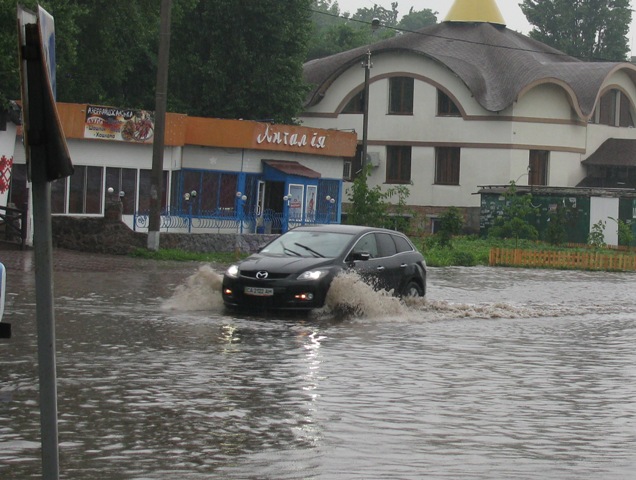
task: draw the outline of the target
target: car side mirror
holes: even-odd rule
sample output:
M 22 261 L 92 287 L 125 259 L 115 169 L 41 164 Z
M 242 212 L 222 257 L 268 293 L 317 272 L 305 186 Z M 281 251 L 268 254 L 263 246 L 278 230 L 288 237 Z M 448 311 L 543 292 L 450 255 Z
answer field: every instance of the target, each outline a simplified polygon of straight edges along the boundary
M 370 253 L 361 251 L 362 252 L 353 252 L 350 257 L 351 261 L 368 261 L 371 257 Z

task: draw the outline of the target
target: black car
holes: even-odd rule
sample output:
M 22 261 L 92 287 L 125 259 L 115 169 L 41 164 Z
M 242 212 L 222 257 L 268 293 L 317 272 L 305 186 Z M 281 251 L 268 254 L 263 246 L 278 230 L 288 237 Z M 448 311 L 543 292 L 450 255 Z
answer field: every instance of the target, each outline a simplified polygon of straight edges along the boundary
M 333 224 L 298 227 L 278 237 L 262 248 L 259 252 L 228 268 L 224 275 L 222 289 L 223 302 L 226 306 L 259 309 L 307 310 L 323 307 L 332 279 L 343 270 L 354 269 L 371 285 L 391 291 L 397 296 L 424 296 L 426 288 L 426 265 L 423 257 L 406 236 L 398 232 L 377 228 Z

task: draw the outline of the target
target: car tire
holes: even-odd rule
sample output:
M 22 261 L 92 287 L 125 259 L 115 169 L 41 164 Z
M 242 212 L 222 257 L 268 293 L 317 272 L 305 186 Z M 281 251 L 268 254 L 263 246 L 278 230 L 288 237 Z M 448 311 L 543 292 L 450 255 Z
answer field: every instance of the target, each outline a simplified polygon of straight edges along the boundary
M 402 297 L 422 297 L 424 294 L 422 287 L 418 283 L 414 281 L 409 281 L 403 291 Z

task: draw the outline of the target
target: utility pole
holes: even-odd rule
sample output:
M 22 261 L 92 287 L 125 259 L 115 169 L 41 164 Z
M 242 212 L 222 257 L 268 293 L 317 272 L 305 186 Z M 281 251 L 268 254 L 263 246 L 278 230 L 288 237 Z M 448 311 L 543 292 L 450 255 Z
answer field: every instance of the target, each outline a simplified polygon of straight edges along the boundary
M 369 94 L 370 70 L 373 66 L 371 59 L 372 54 L 370 48 L 366 52 L 366 58 L 362 65 L 365 70 L 364 83 L 364 96 L 363 119 L 363 127 L 362 150 L 361 166 L 363 170 L 367 163 L 368 151 L 368 134 L 369 112 Z M 371 25 L 372 35 L 380 26 L 380 20 L 377 18 L 373 18 Z
M 362 65 L 365 70 L 364 83 L 364 97 L 363 120 L 362 156 L 361 163 L 363 170 L 367 163 L 368 149 L 368 134 L 369 112 L 369 92 L 370 70 L 372 68 L 371 57 L 371 52 L 369 48 L 366 54 L 366 58 Z
M 165 123 L 167 98 L 169 59 L 171 11 L 172 0 L 162 0 L 160 14 L 161 18 L 156 89 L 155 121 L 153 145 L 152 170 L 151 176 L 149 228 L 147 242 L 147 248 L 156 252 L 159 248 L 159 235 L 160 231 L 163 184 L 163 164 L 165 136 Z

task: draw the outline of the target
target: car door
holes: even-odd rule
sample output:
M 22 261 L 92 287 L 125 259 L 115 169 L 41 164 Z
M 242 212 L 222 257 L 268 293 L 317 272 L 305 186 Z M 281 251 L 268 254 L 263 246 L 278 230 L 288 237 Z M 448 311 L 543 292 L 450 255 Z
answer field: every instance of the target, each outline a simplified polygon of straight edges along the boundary
M 402 280 L 404 276 L 404 263 L 400 261 L 396 245 L 392 235 L 387 233 L 376 233 L 376 239 L 378 247 L 379 256 L 382 260 L 382 272 L 384 288 L 387 290 L 393 290 L 396 294 L 400 293 L 402 285 Z
M 377 289 L 390 289 L 392 282 L 390 278 L 391 273 L 386 264 L 386 259 L 382 256 L 376 233 L 367 233 L 358 240 L 354 246 L 349 256 L 351 265 L 356 272 L 358 272 L 365 282 Z M 368 256 L 368 259 L 360 259 L 360 257 L 365 257 Z

